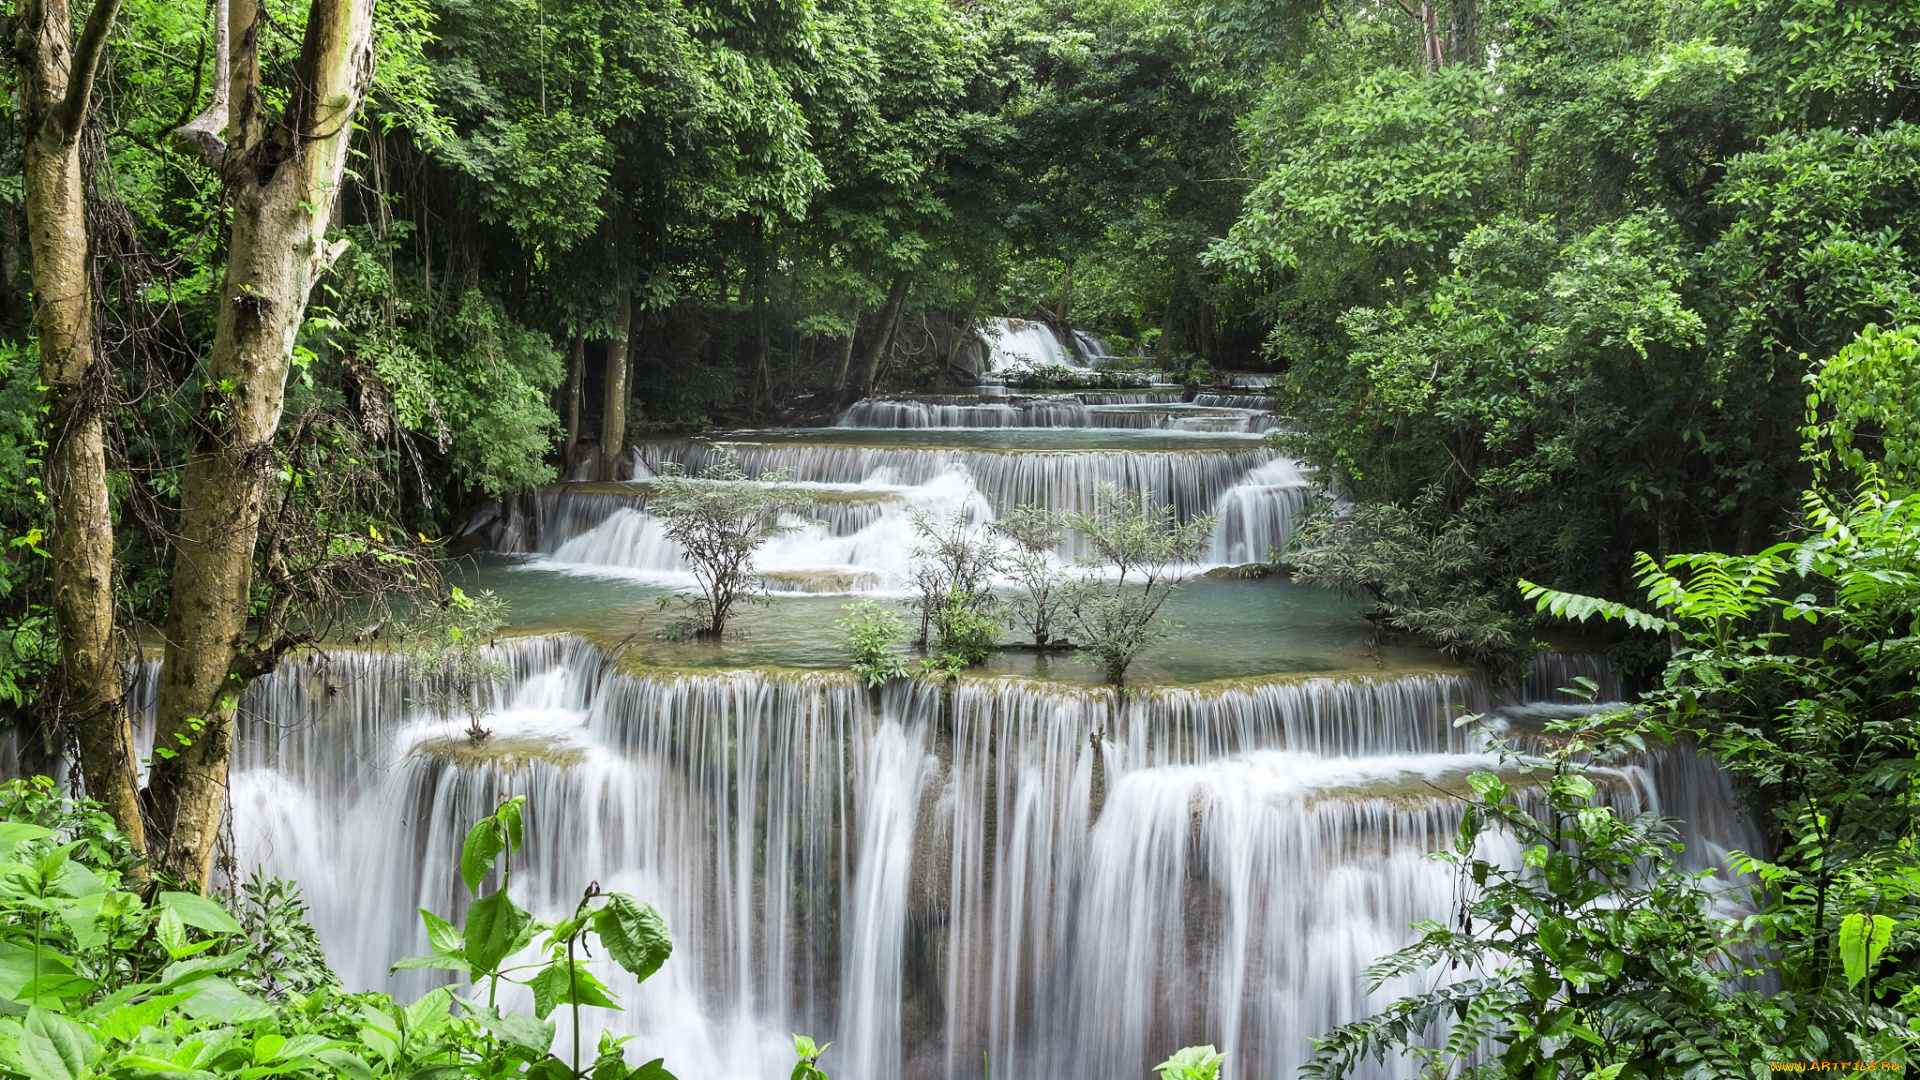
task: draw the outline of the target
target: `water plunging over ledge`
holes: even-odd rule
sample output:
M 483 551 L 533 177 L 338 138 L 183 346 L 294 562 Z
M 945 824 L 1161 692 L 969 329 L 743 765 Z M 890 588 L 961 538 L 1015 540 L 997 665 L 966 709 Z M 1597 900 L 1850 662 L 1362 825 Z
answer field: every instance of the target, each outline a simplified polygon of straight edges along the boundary
M 500 644 L 516 674 L 494 700 L 493 740 L 476 748 L 458 735 L 459 722 L 415 714 L 392 657 L 343 651 L 293 662 L 252 689 L 236 760 L 233 825 L 241 862 L 297 878 L 307 890 L 324 940 L 349 985 L 423 991 L 434 973 L 385 974 L 391 961 L 426 949 L 413 907 L 457 912 L 465 899 L 452 865 L 463 829 L 507 792 L 528 795 L 528 846 L 513 891 L 548 918 L 568 909 L 590 879 L 658 904 L 677 938 L 675 956 L 643 990 L 605 969 L 628 1009 L 602 1017 L 683 1075 L 720 1078 L 784 1075 L 791 1030 L 838 1042 L 825 1064 L 842 1080 L 979 1077 L 985 1053 L 996 1077 L 1099 1080 L 1138 1075 L 1182 1043 L 1220 1044 L 1235 1080 L 1292 1075 L 1314 1036 L 1407 988 L 1363 996 L 1359 971 L 1451 904 L 1451 878 L 1424 854 L 1454 834 L 1463 775 L 1493 760 L 1453 719 L 1490 703 L 1477 679 L 1459 674 L 1257 683 L 1221 690 L 1152 689 L 1133 697 L 1034 682 L 966 679 L 951 690 L 901 682 L 876 695 L 839 676 L 756 671 L 697 674 L 627 668 L 578 638 L 555 636 Z M 1623 809 L 1675 806 L 1700 813 L 1689 849 L 1750 845 L 1719 772 L 1682 750 L 1607 775 L 1608 798 Z M 1547 684 L 1602 670 L 1583 658 L 1540 676 Z

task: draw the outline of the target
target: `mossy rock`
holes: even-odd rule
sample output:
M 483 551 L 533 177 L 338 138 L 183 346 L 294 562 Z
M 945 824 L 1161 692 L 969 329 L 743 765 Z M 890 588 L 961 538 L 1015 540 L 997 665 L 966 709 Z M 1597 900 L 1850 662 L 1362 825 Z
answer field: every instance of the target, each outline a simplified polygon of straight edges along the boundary
M 442 759 L 459 768 L 491 768 L 511 771 L 542 764 L 564 769 L 580 764 L 585 756 L 581 748 L 537 738 L 521 737 L 493 737 L 477 742 L 463 733 L 424 741 L 413 750 L 415 755 Z

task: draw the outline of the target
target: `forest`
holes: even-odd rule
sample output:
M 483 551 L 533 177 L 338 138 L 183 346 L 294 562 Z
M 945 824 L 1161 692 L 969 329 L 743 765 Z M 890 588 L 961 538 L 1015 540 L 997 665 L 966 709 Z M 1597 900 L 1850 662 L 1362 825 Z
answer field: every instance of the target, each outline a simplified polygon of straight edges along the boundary
M 1858 0 L 14 0 L 0 204 L 0 1073 L 25 1080 L 239 1077 L 838 1080 L 1756 1077 L 1782 1071 L 1901 1071 L 1920 1050 L 1920 4 Z

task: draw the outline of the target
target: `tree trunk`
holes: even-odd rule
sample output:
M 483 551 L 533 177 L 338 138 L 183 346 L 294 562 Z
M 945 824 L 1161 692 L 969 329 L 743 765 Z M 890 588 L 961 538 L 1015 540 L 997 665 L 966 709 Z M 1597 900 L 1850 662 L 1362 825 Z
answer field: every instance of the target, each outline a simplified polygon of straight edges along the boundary
M 584 371 L 584 350 L 585 344 L 583 335 L 575 334 L 571 341 L 568 355 L 567 380 L 568 390 L 565 415 L 566 427 L 563 479 L 570 475 L 574 464 L 579 440 Z
M 283 116 L 268 120 L 259 78 L 258 43 L 263 28 L 259 0 L 230 0 L 231 78 L 227 149 L 220 159 L 232 210 L 216 335 L 184 473 L 148 803 L 162 866 L 205 888 L 210 880 L 224 801 L 235 711 L 247 680 L 265 672 L 247 642 L 247 618 L 266 473 L 272 468 L 289 362 L 312 286 L 347 246 L 324 238 L 372 66 L 371 0 L 312 0 Z
M 47 420 L 46 484 L 51 526 L 53 612 L 62 653 L 55 690 L 57 711 L 75 731 L 88 795 L 102 803 L 139 850 L 146 849 L 132 734 L 122 697 L 123 674 L 114 641 L 113 536 L 107 485 L 102 419 L 111 378 L 94 347 L 89 237 L 85 211 L 79 139 L 104 43 L 117 13 L 118 0 L 97 0 L 77 45 L 72 38 L 71 16 L 66 0 L 28 0 L 19 7 L 18 32 L 24 192 L 33 265 L 34 319 Z
M 755 378 L 752 403 L 758 408 L 771 407 L 773 395 L 770 355 L 770 334 L 766 296 L 766 268 L 767 256 L 764 223 L 756 220 L 754 224 L 753 265 L 749 280 L 752 291 L 752 308 L 755 331 Z
M 605 366 L 605 385 L 600 446 L 599 478 L 603 480 L 617 480 L 620 460 L 623 452 L 627 425 L 628 385 L 628 361 L 631 312 L 631 290 L 622 288 L 616 296 L 614 318 L 615 334 L 608 339 Z
M 872 393 L 881 362 L 890 347 L 895 334 L 911 281 L 911 274 L 902 271 L 895 278 L 867 357 L 861 388 L 862 397 Z
M 835 392 L 836 398 L 845 393 L 858 326 L 864 302 L 856 297 L 849 319 L 847 332 L 840 351 L 835 384 Z
M 977 285 L 965 320 L 958 329 L 944 359 L 943 368 L 950 374 L 961 350 L 973 331 L 986 289 L 986 282 L 984 276 Z

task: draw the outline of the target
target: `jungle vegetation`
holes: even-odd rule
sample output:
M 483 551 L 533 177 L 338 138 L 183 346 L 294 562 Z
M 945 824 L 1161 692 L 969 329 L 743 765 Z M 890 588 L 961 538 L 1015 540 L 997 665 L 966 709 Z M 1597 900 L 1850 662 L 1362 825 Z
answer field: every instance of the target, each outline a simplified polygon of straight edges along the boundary
M 313 641 L 378 625 L 411 598 L 461 612 L 440 576 L 449 536 L 475 505 L 566 475 L 608 475 L 632 433 L 711 421 L 790 420 L 873 390 L 939 386 L 965 368 L 967 329 L 992 313 L 1088 327 L 1186 380 L 1224 369 L 1271 371 L 1290 426 L 1274 435 L 1363 510 L 1306 532 L 1295 562 L 1327 583 L 1374 592 L 1382 621 L 1492 666 L 1567 615 L 1607 616 L 1615 659 L 1648 693 L 1633 711 L 1570 728 L 1540 815 L 1510 815 L 1520 794 L 1488 782 L 1470 827 L 1537 828 L 1538 874 L 1502 876 L 1455 849 L 1476 901 L 1391 964 L 1476 961 L 1485 977 L 1331 1036 L 1322 1070 L 1419 1042 L 1435 1071 L 1598 1078 L 1754 1072 L 1773 1050 L 1813 1059 L 1904 1060 L 1915 1034 L 1913 467 L 1920 184 L 1920 7 L 1895 0 L 1085 0 L 555 1 L 526 5 L 454 0 L 17 0 L 0 173 L 0 705 L 44 756 L 76 752 L 94 808 L 14 789 L 2 895 L 9 944 L 36 958 L 0 1008 L 22 1075 L 77 1080 L 130 1053 L 138 1070 L 332 1069 L 354 1076 L 448 1034 L 439 1017 L 330 1013 L 325 984 L 226 983 L 274 1005 L 273 1024 L 210 1049 L 195 1015 L 150 981 L 246 970 L 230 920 L 186 899 L 211 879 L 234 713 L 245 685 Z M 1698 741 L 1725 760 L 1768 823 L 1772 853 L 1748 864 L 1764 903 L 1746 924 L 1715 923 L 1667 856 L 1660 826 L 1595 814 L 1582 771 L 1591 757 L 1666 736 Z M 141 777 L 120 675 L 140 639 L 163 640 L 156 754 Z M 937 594 L 924 629 L 961 659 L 997 624 L 962 588 Z M 595 1066 L 504 1050 L 516 1036 L 469 1018 L 457 1031 L 507 1072 Z M 545 932 L 562 966 L 578 941 L 623 926 L 611 900 Z M 897 624 L 857 612 L 870 678 L 896 672 Z M 1106 609 L 1034 597 L 1035 641 Z M 46 933 L 99 971 L 42 983 Z M 1777 995 L 1723 985 L 1750 963 L 1779 980 Z M 1464 1041 L 1452 1057 L 1421 1041 L 1446 1016 Z M 1610 904 L 1652 921 L 1587 917 Z

